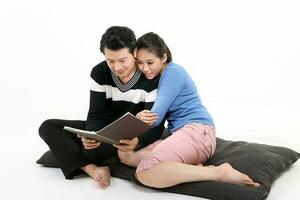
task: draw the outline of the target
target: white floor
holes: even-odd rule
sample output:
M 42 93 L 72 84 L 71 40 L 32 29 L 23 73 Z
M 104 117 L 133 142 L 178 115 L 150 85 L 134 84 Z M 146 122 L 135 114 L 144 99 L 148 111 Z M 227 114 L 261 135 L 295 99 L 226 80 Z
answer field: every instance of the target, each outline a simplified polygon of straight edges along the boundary
M 141 187 L 124 180 L 112 178 L 111 186 L 104 190 L 98 188 L 91 178 L 85 176 L 72 180 L 65 180 L 59 169 L 53 168 L 47 168 L 39 166 L 35 162 L 48 148 L 39 137 L 36 129 L 30 131 L 15 133 L 1 133 L 0 146 L 1 165 L 0 166 L 0 200 L 21 199 L 43 200 L 62 199 L 87 199 L 91 200 L 103 197 L 107 199 L 140 199 L 141 197 L 145 200 L 156 199 L 156 200 L 165 199 L 173 200 L 180 199 L 201 199 L 201 198 L 161 192 Z M 220 105 L 212 107 L 211 111 L 215 117 L 218 131 L 218 136 L 230 140 L 243 140 L 283 146 L 291 148 L 300 152 L 299 136 L 300 134 L 300 127 L 297 116 L 300 110 L 293 108 L 279 108 L 275 110 L 270 108 L 254 108 L 242 106 L 227 106 Z M 300 199 L 300 193 L 299 189 L 300 181 L 300 160 L 287 171 L 279 177 L 274 183 L 267 200 L 287 199 Z M 218 114 L 217 110 L 222 110 L 222 114 Z M 231 116 L 239 116 L 234 120 Z

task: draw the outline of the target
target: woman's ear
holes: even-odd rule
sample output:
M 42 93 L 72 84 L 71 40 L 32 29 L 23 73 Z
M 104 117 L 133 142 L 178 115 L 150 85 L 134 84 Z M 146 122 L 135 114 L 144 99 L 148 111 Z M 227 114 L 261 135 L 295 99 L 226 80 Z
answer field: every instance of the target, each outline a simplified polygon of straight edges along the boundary
M 168 58 L 167 53 L 164 53 L 163 57 L 162 60 L 163 58 L 163 63 L 167 63 L 166 62 Z
M 137 48 L 135 48 L 133 52 L 134 57 L 136 58 L 137 54 Z

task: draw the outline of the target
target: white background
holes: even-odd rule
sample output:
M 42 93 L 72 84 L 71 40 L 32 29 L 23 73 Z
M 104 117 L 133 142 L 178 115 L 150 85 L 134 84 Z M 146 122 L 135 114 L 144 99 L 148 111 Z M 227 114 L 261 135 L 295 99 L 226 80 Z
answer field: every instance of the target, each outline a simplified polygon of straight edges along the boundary
M 138 37 L 147 32 L 152 31 L 162 36 L 171 49 L 174 61 L 186 68 L 198 86 L 200 96 L 215 120 L 219 137 L 236 140 L 240 139 L 258 141 L 265 138 L 275 141 L 283 141 L 286 146 L 294 147 L 300 139 L 299 113 L 300 109 L 299 75 L 300 59 L 300 1 L 265 1 L 261 0 L 243 1 L 213 1 L 139 0 L 124 1 L 108 0 L 104 1 L 48 0 L 9 0 L 11 1 L 0 1 L 0 134 L 20 136 L 29 138 L 27 145 L 32 143 L 38 157 L 47 147 L 38 136 L 38 128 L 42 121 L 49 118 L 85 119 L 88 110 L 89 98 L 89 76 L 91 68 L 104 59 L 99 50 L 99 43 L 101 36 L 110 25 L 124 25 L 133 29 Z M 11 149 L 15 143 L 1 140 L 2 150 Z M 5 137 L 17 141 L 18 137 Z
M 0 41 L 0 68 L 1 114 L 0 119 L 1 125 L 0 132 L 21 132 L 36 129 L 43 120 L 49 118 L 85 119 L 88 108 L 89 94 L 89 75 L 91 68 L 104 58 L 99 49 L 99 43 L 101 36 L 110 25 L 124 25 L 133 29 L 136 33 L 137 37 L 148 31 L 154 31 L 163 37 L 173 53 L 174 61 L 185 67 L 189 72 L 197 84 L 200 94 L 205 104 L 215 117 L 226 114 L 218 112 L 211 105 L 215 103 L 222 103 L 239 106 L 256 106 L 278 110 L 277 117 L 284 119 L 297 116 L 280 115 L 280 108 L 292 108 L 299 109 L 300 105 L 299 85 L 300 49 L 300 7 L 298 1 L 185 1 L 125 1 L 39 1 L 35 0 L 21 1 L 12 0 L 0 3 L 1 36 Z M 239 120 L 239 116 L 232 116 L 231 121 Z M 223 123 L 216 120 L 216 125 Z M 268 121 L 266 115 L 263 120 Z M 257 113 L 257 118 L 262 114 Z

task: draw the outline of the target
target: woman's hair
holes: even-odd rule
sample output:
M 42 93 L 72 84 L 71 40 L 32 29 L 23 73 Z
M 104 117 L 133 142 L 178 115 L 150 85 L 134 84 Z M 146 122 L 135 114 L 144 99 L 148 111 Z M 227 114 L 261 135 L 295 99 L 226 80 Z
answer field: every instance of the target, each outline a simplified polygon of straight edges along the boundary
M 133 31 L 127 27 L 123 26 L 113 26 L 109 28 L 108 28 L 104 34 L 102 36 L 100 43 L 100 50 L 104 55 L 104 49 L 107 48 L 111 50 L 119 50 L 123 48 L 128 48 L 131 54 L 134 50 L 136 46 L 136 39 L 135 35 Z
M 162 59 L 165 53 L 166 53 L 167 57 L 167 61 L 166 62 L 168 63 L 172 61 L 172 56 L 170 51 L 168 47 L 165 43 L 163 39 L 158 35 L 152 32 L 150 32 L 145 34 L 138 39 L 136 43 L 137 50 L 144 49 L 145 49 L 154 54 L 158 57 Z

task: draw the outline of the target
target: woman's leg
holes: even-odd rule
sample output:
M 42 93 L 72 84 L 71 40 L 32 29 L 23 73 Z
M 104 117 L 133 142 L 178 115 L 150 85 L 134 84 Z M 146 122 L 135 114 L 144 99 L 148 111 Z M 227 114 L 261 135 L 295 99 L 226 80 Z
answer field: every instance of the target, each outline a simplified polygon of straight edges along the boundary
M 152 150 L 152 152 L 142 160 L 137 169 L 136 176 L 139 181 L 145 185 L 158 188 L 170 187 L 171 186 L 186 182 L 203 181 L 219 181 L 243 185 L 258 185 L 251 180 L 248 176 L 232 168 L 231 164 L 225 163 L 219 166 L 204 167 L 198 164 L 203 163 L 208 159 L 209 159 L 214 152 L 215 142 L 215 131 L 208 126 L 196 124 L 192 124 L 178 130 Z
M 136 174 L 138 180 L 145 185 L 152 187 L 159 188 L 163 188 L 173 186 L 178 184 L 187 182 L 204 181 L 215 181 L 224 182 L 241 185 L 254 186 L 259 186 L 259 184 L 254 182 L 246 175 L 236 170 L 229 164 L 225 163 L 219 166 L 207 166 L 209 167 L 190 165 L 176 162 L 172 161 L 164 161 L 146 170 L 142 170 Z

